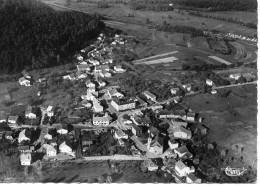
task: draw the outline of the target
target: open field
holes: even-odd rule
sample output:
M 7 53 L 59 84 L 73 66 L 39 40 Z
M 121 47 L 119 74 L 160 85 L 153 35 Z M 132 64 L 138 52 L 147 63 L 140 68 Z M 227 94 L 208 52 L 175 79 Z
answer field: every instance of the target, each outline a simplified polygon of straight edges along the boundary
M 189 15 L 187 12 L 183 11 L 182 10 L 183 14 L 175 10 L 171 12 L 160 12 L 146 11 L 132 10 L 127 6 L 123 5 L 119 5 L 110 3 L 110 8 L 98 8 L 96 3 L 88 3 L 89 1 L 84 2 L 71 2 L 70 7 L 74 8 L 78 8 L 80 10 L 88 12 L 93 13 L 97 12 L 103 15 L 108 16 L 114 19 L 127 21 L 126 22 L 130 21 L 145 23 L 147 18 L 157 24 L 161 24 L 165 19 L 169 23 L 173 25 L 186 25 L 202 29 L 209 29 L 218 28 L 218 30 L 226 32 L 237 33 L 235 34 L 252 35 L 257 34 L 257 31 L 254 29 L 250 29 L 246 27 L 231 23 L 218 20 L 211 19 L 198 17 Z M 54 0 L 48 2 L 55 2 L 64 5 L 65 0 Z M 127 14 L 132 14 L 134 17 L 128 17 Z M 169 14 L 172 18 L 168 18 Z M 164 16 L 164 18 L 161 17 Z
M 219 50 L 227 50 L 228 48 L 224 41 L 219 41 L 209 40 L 209 43 L 212 48 L 212 49 Z
M 205 12 L 205 14 L 210 15 L 219 16 L 223 17 L 232 18 L 234 19 L 239 18 L 237 19 L 243 22 L 247 23 L 249 23 L 247 22 L 257 24 L 257 13 L 255 12 L 232 11 L 220 11 L 218 12 Z
M 197 38 L 193 38 L 191 41 L 191 46 L 189 47 L 200 48 L 204 49 L 208 49 L 210 48 L 208 42 L 207 42 L 205 37 L 195 37 Z
M 257 92 L 256 85 L 248 85 L 244 86 L 241 86 L 230 88 L 231 92 L 227 97 L 222 97 L 219 95 L 201 94 L 194 96 L 185 98 L 184 101 L 193 110 L 200 113 L 204 118 L 205 125 L 209 126 L 210 132 L 210 138 L 220 144 L 226 147 L 236 155 L 239 156 L 243 156 L 245 164 L 251 165 L 256 169 L 256 161 L 257 157 L 256 153 L 257 125 Z M 240 144 L 244 145 L 244 151 L 240 154 L 232 150 L 231 148 L 233 144 Z
M 173 51 L 175 52 L 171 52 L 157 55 L 148 57 L 149 58 L 145 58 L 134 61 L 133 63 L 138 63 L 146 61 L 148 61 L 161 57 L 171 56 L 173 54 L 177 53 L 177 51 Z

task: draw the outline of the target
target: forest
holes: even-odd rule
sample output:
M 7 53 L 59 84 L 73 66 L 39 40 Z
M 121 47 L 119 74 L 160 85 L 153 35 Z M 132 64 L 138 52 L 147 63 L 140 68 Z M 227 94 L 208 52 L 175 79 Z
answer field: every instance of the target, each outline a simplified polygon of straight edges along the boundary
M 1 25 L 0 30 L 0 73 L 9 74 L 16 73 L 24 69 L 33 69 L 53 66 L 69 62 L 73 54 L 84 47 L 105 28 L 104 23 L 100 21 L 100 15 L 88 15 L 77 12 L 61 12 L 56 11 L 39 1 L 31 0 L 0 0 L 0 21 Z
M 137 10 L 138 9 L 142 10 L 165 11 L 170 11 L 177 7 L 179 8 L 188 9 L 194 9 L 194 10 L 198 8 L 201 9 L 201 8 L 208 9 L 208 11 L 256 11 L 257 9 L 257 0 L 246 0 L 248 1 L 240 0 L 189 0 L 131 0 L 130 5 L 133 9 Z M 169 4 L 171 4 L 174 6 L 169 6 Z

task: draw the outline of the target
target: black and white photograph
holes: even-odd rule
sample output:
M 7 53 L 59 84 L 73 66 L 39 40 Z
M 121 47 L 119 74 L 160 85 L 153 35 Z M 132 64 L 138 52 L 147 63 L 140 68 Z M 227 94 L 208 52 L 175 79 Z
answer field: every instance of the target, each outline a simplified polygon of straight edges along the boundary
M 257 89 L 258 75 L 257 65 L 258 57 L 258 0 L 0 0 L 0 187 L 13 184 L 20 185 L 51 183 L 88 186 L 95 184 L 140 184 L 167 184 L 171 186 L 197 184 L 257 184 L 258 151 L 257 136 L 258 93 Z

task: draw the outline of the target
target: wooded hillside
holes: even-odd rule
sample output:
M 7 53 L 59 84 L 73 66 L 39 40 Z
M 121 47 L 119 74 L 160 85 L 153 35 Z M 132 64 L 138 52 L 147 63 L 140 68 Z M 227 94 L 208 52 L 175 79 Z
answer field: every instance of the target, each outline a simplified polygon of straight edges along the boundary
M 77 51 L 84 47 L 88 42 L 90 40 L 97 36 L 105 27 L 104 23 L 100 21 L 99 16 L 92 16 L 77 12 L 59 12 L 52 9 L 40 1 L 32 0 L 0 0 L 0 21 L 1 25 L 0 30 L 0 73 L 15 73 L 20 71 L 26 67 L 29 68 L 36 68 L 47 67 L 63 63 Z

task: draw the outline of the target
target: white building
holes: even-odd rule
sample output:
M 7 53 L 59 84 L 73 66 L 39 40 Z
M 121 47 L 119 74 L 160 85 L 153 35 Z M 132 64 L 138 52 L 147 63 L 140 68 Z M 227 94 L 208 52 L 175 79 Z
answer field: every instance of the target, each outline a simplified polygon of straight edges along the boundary
M 207 78 L 206 83 L 208 86 L 212 86 L 213 85 L 213 81 L 209 79 L 208 80 Z
M 148 99 L 152 101 L 156 102 L 156 96 L 148 91 L 144 91 L 146 92 L 143 92 L 144 96 Z
M 65 141 L 61 144 L 60 144 L 59 148 L 60 152 L 65 153 L 71 153 L 72 151 L 72 149 L 67 145 L 66 145 Z
M 119 130 L 115 131 L 115 135 L 114 135 L 116 139 L 120 139 L 125 138 L 123 139 L 128 139 L 128 135 L 124 133 L 121 129 L 117 129 Z
M 110 122 L 111 118 L 106 114 L 105 116 L 101 117 L 93 117 L 93 125 L 100 126 L 108 126 Z
M 25 132 L 26 130 L 25 129 L 19 133 L 18 139 L 18 143 L 21 143 L 23 141 L 29 141 L 30 139 L 29 138 L 25 136 Z
M 181 177 L 187 176 L 188 174 L 196 172 L 195 171 L 195 169 L 193 168 L 191 168 L 185 165 L 182 161 L 178 161 L 175 165 L 175 171 L 177 174 L 178 175 Z
M 23 153 L 21 154 L 20 155 L 20 159 L 21 165 L 25 166 L 29 166 L 31 163 L 31 154 L 29 153 Z
M 23 77 L 19 78 L 19 81 L 20 85 L 26 86 L 28 86 L 26 87 L 31 86 L 30 81 Z
M 135 101 L 121 101 L 113 99 L 111 102 L 111 104 L 117 111 L 121 111 L 130 109 L 134 109 L 135 107 Z
M 18 116 L 9 116 L 8 119 L 8 123 L 12 124 L 16 124 L 18 120 Z
M 186 179 L 186 183 L 197 183 L 198 184 L 202 182 L 202 180 L 201 179 L 196 177 L 193 173 L 191 173 L 187 175 Z

